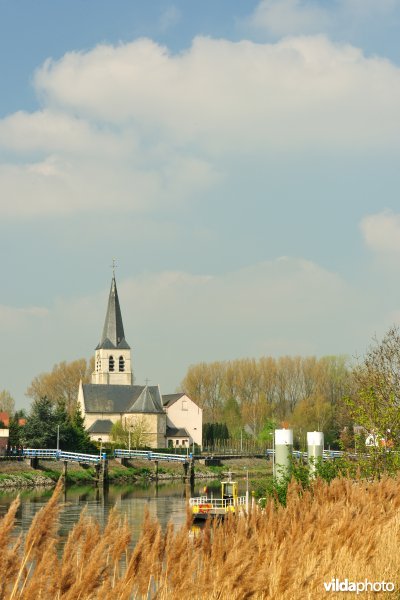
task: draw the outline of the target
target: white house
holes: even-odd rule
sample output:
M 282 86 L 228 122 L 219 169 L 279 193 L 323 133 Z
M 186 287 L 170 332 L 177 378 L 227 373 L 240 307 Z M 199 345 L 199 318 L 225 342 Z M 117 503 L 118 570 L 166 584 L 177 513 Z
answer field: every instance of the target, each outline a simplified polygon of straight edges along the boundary
M 195 443 L 202 447 L 202 409 L 184 393 L 176 393 L 174 394 L 163 395 L 162 400 L 167 416 L 167 444 L 170 446 L 186 446 Z

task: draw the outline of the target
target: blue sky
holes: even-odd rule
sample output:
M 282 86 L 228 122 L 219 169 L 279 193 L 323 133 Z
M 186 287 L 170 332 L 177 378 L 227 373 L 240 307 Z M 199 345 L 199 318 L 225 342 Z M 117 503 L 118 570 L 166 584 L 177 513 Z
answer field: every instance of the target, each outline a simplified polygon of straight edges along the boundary
M 148 378 L 166 393 L 176 390 L 190 363 L 269 354 L 363 354 L 373 335 L 381 336 L 392 323 L 400 320 L 400 208 L 399 204 L 400 76 L 400 0 L 339 0 L 327 2 L 287 0 L 196 2 L 138 1 L 0 2 L 0 245 L 3 283 L 0 301 L 0 331 L 3 344 L 0 388 L 8 389 L 21 407 L 29 403 L 23 394 L 33 377 L 59 361 L 91 356 L 101 334 L 114 256 L 118 260 L 117 279 L 127 338 L 133 349 L 133 361 L 138 383 Z

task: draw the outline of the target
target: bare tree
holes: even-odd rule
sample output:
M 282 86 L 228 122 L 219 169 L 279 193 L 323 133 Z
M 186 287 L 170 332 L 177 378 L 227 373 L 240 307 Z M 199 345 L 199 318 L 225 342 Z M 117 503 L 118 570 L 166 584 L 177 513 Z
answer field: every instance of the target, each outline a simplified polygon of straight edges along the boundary
M 380 342 L 376 339 L 367 352 L 362 362 L 353 369 L 353 378 L 354 392 L 347 397 L 347 402 L 354 420 L 365 428 L 368 432 L 377 434 L 383 439 L 389 437 L 398 443 L 400 435 L 400 329 L 396 326 L 392 326 Z
M 15 403 L 14 399 L 11 395 L 7 390 L 3 390 L 1 391 L 0 392 L 0 412 L 6 412 L 10 415 L 14 413 L 15 407 Z
M 79 382 L 81 379 L 85 384 L 90 381 L 91 374 L 94 369 L 94 359 L 92 358 L 90 362 L 85 359 L 79 359 L 68 363 L 64 361 L 59 363 L 54 366 L 51 372 L 43 373 L 34 378 L 27 390 L 26 395 L 34 400 L 46 397 L 54 403 L 63 400 L 68 411 L 71 415 L 76 407 Z

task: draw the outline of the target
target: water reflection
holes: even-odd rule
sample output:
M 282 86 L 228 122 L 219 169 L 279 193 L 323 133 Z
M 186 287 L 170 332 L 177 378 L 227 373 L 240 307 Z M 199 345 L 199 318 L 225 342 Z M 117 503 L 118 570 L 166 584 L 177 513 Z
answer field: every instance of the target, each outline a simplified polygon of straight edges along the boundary
M 126 485 L 111 485 L 104 489 L 95 487 L 91 485 L 69 487 L 64 491 L 60 500 L 61 505 L 59 534 L 64 541 L 70 530 L 78 520 L 83 507 L 86 507 L 87 515 L 97 520 L 102 528 L 106 525 L 109 512 L 115 505 L 122 516 L 126 516 L 132 531 L 133 543 L 138 539 L 146 508 L 153 518 L 157 518 L 164 528 L 170 520 L 177 528 L 185 522 L 186 514 L 185 510 L 186 500 L 191 495 L 196 495 L 202 492 L 205 485 L 217 495 L 219 491 L 219 481 L 212 480 L 199 482 L 191 489 L 190 484 L 185 484 L 180 481 L 136 484 Z M 43 489 L 16 491 L 0 491 L 0 517 L 5 514 L 13 499 L 20 493 L 21 504 L 17 512 L 15 534 L 25 533 L 29 527 L 35 514 L 44 506 L 52 494 L 52 490 Z

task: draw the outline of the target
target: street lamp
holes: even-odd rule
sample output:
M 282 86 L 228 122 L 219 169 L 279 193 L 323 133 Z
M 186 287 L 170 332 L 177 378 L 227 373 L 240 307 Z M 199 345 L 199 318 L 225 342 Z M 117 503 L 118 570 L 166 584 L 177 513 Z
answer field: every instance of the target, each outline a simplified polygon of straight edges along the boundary
M 274 436 L 274 431 L 273 431 L 269 433 L 272 437 L 272 449 L 273 467 L 273 477 L 275 477 L 275 453 Z
M 98 440 L 100 443 L 100 460 L 102 456 L 102 438 L 100 437 L 99 436 Z
M 195 445 L 194 438 L 192 438 L 193 440 L 193 447 L 192 452 L 194 457 L 195 448 Z M 192 429 L 195 431 L 197 431 L 197 428 L 195 427 Z

